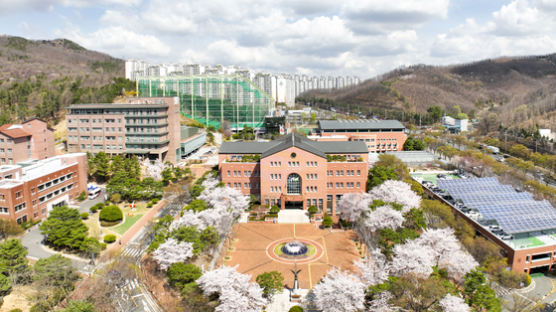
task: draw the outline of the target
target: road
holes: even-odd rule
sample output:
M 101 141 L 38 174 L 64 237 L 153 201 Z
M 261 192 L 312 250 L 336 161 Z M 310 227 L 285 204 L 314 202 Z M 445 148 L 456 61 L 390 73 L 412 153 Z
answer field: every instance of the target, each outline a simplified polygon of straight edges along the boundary
M 28 250 L 28 258 L 35 260 L 46 258 L 59 253 L 46 247 L 42 242 L 44 238 L 39 229 L 39 225 L 36 225 L 27 230 L 21 238 L 22 245 Z M 64 254 L 64 256 L 72 260 L 72 262 L 75 268 L 82 273 L 89 274 L 94 270 L 94 266 L 89 263 L 91 259 L 86 259 L 73 255 Z M 81 212 L 88 212 L 92 206 L 103 201 L 103 194 L 92 200 L 87 199 L 80 203 L 76 208 Z
M 142 283 L 137 275 L 124 278 L 117 271 L 112 271 L 111 284 L 114 288 L 112 300 L 116 303 L 114 305 L 118 312 L 162 312 L 162 310 L 146 286 Z M 129 241 L 123 249 L 121 255 L 114 261 L 121 261 L 132 262 L 141 267 L 141 260 L 154 237 L 153 231 L 152 227 L 144 227 Z M 156 214 L 158 218 L 168 215 L 176 216 L 180 212 L 182 207 L 189 201 L 189 194 L 186 189 L 180 194 L 169 194 L 166 199 L 170 202 Z M 102 263 L 100 266 L 107 265 Z

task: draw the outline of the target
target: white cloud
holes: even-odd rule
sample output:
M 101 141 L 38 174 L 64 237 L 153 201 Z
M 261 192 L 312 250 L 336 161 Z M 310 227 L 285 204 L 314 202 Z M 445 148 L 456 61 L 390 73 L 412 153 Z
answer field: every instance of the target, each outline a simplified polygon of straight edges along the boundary
M 497 11 L 492 13 L 492 18 L 483 24 L 479 24 L 473 19 L 467 19 L 465 23 L 457 26 L 446 33 L 438 35 L 431 48 L 431 56 L 448 61 L 458 62 L 476 60 L 501 56 L 526 55 L 534 55 L 552 53 L 556 51 L 556 40 L 553 35 L 556 31 L 556 23 L 553 12 L 539 9 L 536 5 L 542 5 L 527 0 L 515 0 L 503 6 Z M 548 1 L 544 1 L 543 5 L 548 5 Z
M 65 36 L 81 45 L 91 49 L 108 53 L 114 56 L 130 58 L 135 57 L 151 58 L 154 57 L 165 57 L 169 55 L 171 51 L 170 47 L 154 36 L 137 33 L 131 30 L 118 26 L 110 26 L 98 30 L 92 33 L 82 33 L 77 30 L 70 33 L 66 33 Z
M 257 70 L 313 74 L 356 74 L 366 78 L 388 71 L 398 66 L 418 63 L 435 64 L 458 63 L 506 55 L 542 54 L 556 51 L 556 0 L 513 0 L 501 6 L 485 20 L 471 13 L 466 19 L 452 25 L 452 18 L 460 18 L 459 6 L 450 5 L 450 0 L 398 0 L 394 1 L 372 0 L 307 0 L 303 1 L 289 0 L 190 0 L 186 1 L 158 0 L 0 0 L 0 15 L 16 11 L 42 11 L 46 21 L 53 16 L 70 24 L 62 31 L 54 32 L 55 37 L 67 37 L 88 48 L 106 52 L 121 58 L 142 58 L 155 63 L 191 62 L 207 64 L 237 65 Z M 45 29 L 46 37 L 52 36 L 52 29 L 29 18 L 24 18 L 14 24 L 19 33 L 37 33 L 37 29 Z M 71 8 L 75 14 L 59 11 L 60 7 Z M 477 1 L 476 10 L 482 10 L 481 2 Z M 99 8 L 104 12 L 98 17 Z
M 349 0 L 344 3 L 342 10 L 351 28 L 357 32 L 370 34 L 377 33 L 383 33 L 392 30 L 397 30 L 417 27 L 430 20 L 441 18 L 446 18 L 448 13 L 449 0 L 431 0 L 427 1 L 413 0 L 398 0 L 394 1 L 372 0 Z
M 136 6 L 140 4 L 142 0 L 0 0 L 0 15 L 12 12 L 23 11 L 27 12 L 30 11 L 48 11 L 53 10 L 54 7 L 59 5 L 66 7 L 98 7 L 114 5 L 129 7 L 130 6 Z

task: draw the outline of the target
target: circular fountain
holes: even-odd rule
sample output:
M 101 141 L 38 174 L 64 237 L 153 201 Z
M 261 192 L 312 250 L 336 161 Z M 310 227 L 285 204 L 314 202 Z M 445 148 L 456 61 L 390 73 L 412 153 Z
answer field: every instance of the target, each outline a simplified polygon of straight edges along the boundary
M 305 255 L 308 251 L 308 247 L 303 243 L 299 241 L 292 241 L 286 243 L 282 246 L 281 251 L 285 254 L 291 256 L 296 256 Z

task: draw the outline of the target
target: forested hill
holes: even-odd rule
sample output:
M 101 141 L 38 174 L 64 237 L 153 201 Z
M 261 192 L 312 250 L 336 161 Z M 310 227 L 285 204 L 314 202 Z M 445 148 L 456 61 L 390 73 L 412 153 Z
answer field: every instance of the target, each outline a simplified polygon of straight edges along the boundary
M 460 108 L 462 112 L 472 116 L 496 114 L 499 118 L 498 122 L 509 124 L 543 123 L 550 128 L 550 119 L 556 122 L 556 54 L 541 56 L 519 57 L 509 57 L 485 60 L 467 64 L 441 67 L 437 66 L 417 65 L 392 71 L 376 79 L 370 79 L 355 87 L 330 91 L 314 90 L 301 95 L 301 100 L 335 106 L 335 108 L 345 110 L 349 107 L 351 112 L 358 110 L 364 112 L 370 111 L 376 114 L 386 111 L 410 111 L 424 113 L 430 106 L 439 106 L 449 113 Z
M 8 122 L 21 121 L 32 116 L 37 116 L 55 123 L 62 117 L 64 107 L 72 103 L 97 102 L 95 101 L 109 102 L 122 92 L 122 88 L 129 90 L 134 90 L 134 84 L 124 79 L 124 61 L 99 52 L 90 51 L 67 39 L 45 40 L 29 40 L 20 37 L 6 36 L 0 36 L 0 125 Z

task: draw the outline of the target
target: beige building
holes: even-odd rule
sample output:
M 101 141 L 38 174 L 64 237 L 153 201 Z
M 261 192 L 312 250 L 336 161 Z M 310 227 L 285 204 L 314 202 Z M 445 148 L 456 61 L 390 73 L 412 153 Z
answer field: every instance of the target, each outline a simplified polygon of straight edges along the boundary
M 0 165 L 0 218 L 11 219 L 19 223 L 32 220 L 46 219 L 50 210 L 54 207 L 68 204 L 82 192 L 87 190 L 87 158 L 85 153 L 75 153 L 57 156 L 37 161 L 29 165 L 24 166 L 18 165 Z
M 74 104 L 70 106 L 66 115 L 67 126 L 68 152 L 89 152 L 94 154 L 102 151 L 108 154 L 131 154 L 174 163 L 180 159 L 180 147 L 181 138 L 180 129 L 180 110 L 179 97 L 160 97 L 158 98 L 128 98 L 125 103 L 93 104 Z
M 10 164 L 14 164 L 31 160 L 38 160 L 47 158 L 55 155 L 54 131 L 48 127 L 47 123 L 37 118 L 33 118 L 20 124 L 5 124 L 0 127 L 0 165 Z

